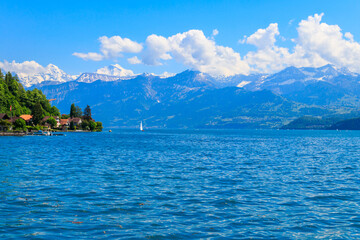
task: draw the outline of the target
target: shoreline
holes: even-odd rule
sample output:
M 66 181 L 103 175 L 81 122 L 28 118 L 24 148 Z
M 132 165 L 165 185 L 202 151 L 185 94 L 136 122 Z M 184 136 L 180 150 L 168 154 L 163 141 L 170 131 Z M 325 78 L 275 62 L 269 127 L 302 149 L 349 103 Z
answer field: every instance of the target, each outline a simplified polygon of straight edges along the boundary
M 0 136 L 25 136 L 27 135 L 26 132 L 0 132 Z

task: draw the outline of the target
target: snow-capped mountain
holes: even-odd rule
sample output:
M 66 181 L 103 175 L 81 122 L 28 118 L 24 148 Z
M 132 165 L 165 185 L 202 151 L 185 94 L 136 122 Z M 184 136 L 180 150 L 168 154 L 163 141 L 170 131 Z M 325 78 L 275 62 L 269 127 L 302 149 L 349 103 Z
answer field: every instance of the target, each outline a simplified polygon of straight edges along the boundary
M 245 127 L 254 127 L 275 126 L 290 118 L 306 115 L 322 116 L 341 113 L 351 114 L 359 111 L 360 93 L 360 76 L 344 69 L 340 69 L 328 65 L 320 68 L 303 68 L 289 67 L 280 72 L 268 75 L 259 74 L 249 75 L 237 75 L 230 77 L 214 77 L 197 71 L 187 70 L 170 77 L 166 78 L 147 73 L 124 77 L 93 73 L 84 73 L 76 81 L 55 85 L 44 85 L 39 87 L 47 97 L 58 99 L 53 103 L 63 111 L 68 111 L 68 107 L 71 103 L 75 102 L 84 106 L 88 104 L 94 107 L 94 116 L 98 116 L 107 126 L 133 126 L 142 120 L 157 127 L 195 127 L 205 125 L 230 124 L 229 127 L 251 124 Z
M 278 94 L 288 93 L 289 92 L 300 89 L 314 83 L 322 82 L 330 84 L 335 85 L 341 84 L 346 77 L 346 81 L 353 80 L 359 77 L 359 74 L 354 73 L 345 68 L 338 68 L 329 64 L 322 67 L 317 68 L 307 67 L 295 68 L 297 67 L 289 67 L 279 72 L 269 75 L 263 75 L 257 78 L 255 78 L 251 81 L 243 82 L 238 86 L 248 90 L 253 91 L 257 90 L 268 89 Z
M 79 76 L 76 80 L 78 82 L 91 83 L 98 80 L 103 81 L 113 81 L 130 79 L 136 76 L 138 76 L 137 75 L 133 73 L 133 71 L 125 69 L 119 65 L 118 64 L 114 64 L 98 69 L 97 69 L 95 73 L 84 73 Z
M 354 73 L 345 68 L 338 68 L 332 65 L 327 65 L 318 68 L 306 67 L 299 68 L 293 67 L 289 67 L 279 72 L 272 74 L 237 75 L 226 77 L 222 76 L 214 77 L 208 74 L 195 71 L 187 71 L 197 73 L 190 76 L 191 81 L 209 83 L 213 86 L 218 87 L 223 87 L 236 86 L 250 91 L 254 91 L 266 89 L 270 90 L 278 94 L 288 93 L 316 82 L 325 82 L 334 85 L 346 85 L 351 86 L 350 82 L 358 81 L 359 74 Z M 34 74 L 17 73 L 21 82 L 27 87 L 35 85 L 54 85 L 70 81 L 74 81 L 86 83 L 91 83 L 98 80 L 107 82 L 111 81 L 126 80 L 132 79 L 141 75 L 149 77 L 159 77 L 162 79 L 171 78 L 176 75 L 167 73 L 162 75 L 150 74 L 134 74 L 133 71 L 125 69 L 117 64 L 110 65 L 96 70 L 94 73 L 83 73 L 77 76 L 68 74 L 52 63 L 47 66 L 42 68 L 42 71 L 38 71 Z M 346 82 L 344 84 L 344 78 L 346 78 Z
M 78 77 L 75 75 L 70 75 L 66 73 L 58 67 L 56 65 L 50 64 L 45 67 L 44 72 L 33 74 L 17 73 L 18 76 L 23 85 L 27 87 L 41 83 L 46 81 L 50 81 L 56 83 L 62 83 L 75 80 Z
M 116 81 L 121 79 L 121 80 L 125 79 L 129 79 L 129 77 L 123 77 L 107 75 L 103 74 L 93 73 L 82 73 L 76 80 L 77 82 L 90 83 L 100 80 L 101 81 L 107 81 L 105 82 L 112 81 Z
M 122 77 L 128 77 L 136 75 L 131 70 L 125 69 L 118 64 L 112 64 L 114 65 L 110 65 L 99 69 L 95 72 L 98 74 L 113 76 Z

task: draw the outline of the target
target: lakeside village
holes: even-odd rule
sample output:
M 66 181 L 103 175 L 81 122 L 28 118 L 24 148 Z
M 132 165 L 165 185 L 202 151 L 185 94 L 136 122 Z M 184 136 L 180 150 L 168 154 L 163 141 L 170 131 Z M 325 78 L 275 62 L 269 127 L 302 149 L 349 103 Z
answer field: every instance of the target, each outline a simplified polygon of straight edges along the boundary
M 101 122 L 97 122 L 92 118 L 91 109 L 89 105 L 82 112 L 82 109 L 74 104 L 71 105 L 69 114 L 60 114 L 60 111 L 55 106 L 51 106 L 50 102 L 56 100 L 54 99 L 48 100 L 44 94 L 38 89 L 26 90 L 19 81 L 18 77 L 13 75 L 9 72 L 4 76 L 0 69 L 0 136 L 11 136 L 36 135 L 36 134 L 43 135 L 51 135 L 51 132 L 66 131 L 102 131 L 103 126 Z

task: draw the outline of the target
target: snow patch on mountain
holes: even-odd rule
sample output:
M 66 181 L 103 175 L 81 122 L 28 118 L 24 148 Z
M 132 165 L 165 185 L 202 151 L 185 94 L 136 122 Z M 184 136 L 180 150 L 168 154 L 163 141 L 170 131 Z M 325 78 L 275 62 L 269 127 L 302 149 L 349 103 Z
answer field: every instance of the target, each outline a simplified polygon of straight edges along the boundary
M 116 81 L 120 79 L 120 77 L 116 76 L 112 76 L 103 74 L 93 73 L 82 73 L 76 80 L 77 82 L 90 83 L 100 80 L 101 81 Z
M 124 77 L 134 76 L 135 75 L 133 72 L 133 71 L 126 69 L 122 67 L 118 64 L 115 64 L 101 68 L 96 71 L 97 74 L 107 75 L 111 76 Z
M 238 88 L 242 88 L 248 84 L 252 82 L 250 81 L 243 81 L 237 85 Z
M 66 73 L 55 65 L 51 64 L 50 64 L 45 67 L 43 72 L 39 72 L 34 74 L 20 73 L 22 72 L 18 73 L 17 74 L 22 84 L 28 87 L 47 81 L 62 83 L 75 80 L 78 77 L 75 75 L 70 75 Z

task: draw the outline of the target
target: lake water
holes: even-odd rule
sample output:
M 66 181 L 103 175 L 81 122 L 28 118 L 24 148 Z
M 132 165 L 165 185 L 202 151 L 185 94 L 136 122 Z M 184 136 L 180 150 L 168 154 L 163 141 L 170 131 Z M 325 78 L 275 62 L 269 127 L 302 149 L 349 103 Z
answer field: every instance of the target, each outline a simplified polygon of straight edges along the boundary
M 111 133 L 68 133 L 64 136 L 50 137 L 0 137 L 0 239 L 200 239 L 360 239 L 360 131 L 287 131 L 265 130 L 203 130 L 151 130 L 144 132 L 132 130 L 118 130 Z

